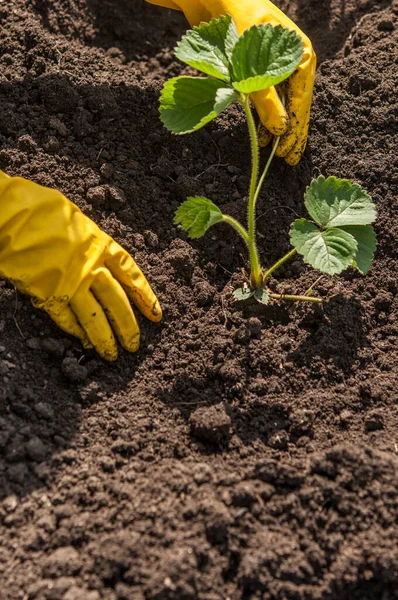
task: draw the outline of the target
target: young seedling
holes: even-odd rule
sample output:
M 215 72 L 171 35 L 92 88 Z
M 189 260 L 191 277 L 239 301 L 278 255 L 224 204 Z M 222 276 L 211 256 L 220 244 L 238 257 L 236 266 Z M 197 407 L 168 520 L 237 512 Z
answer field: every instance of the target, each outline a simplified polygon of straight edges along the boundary
M 278 26 L 264 25 L 253 26 L 239 37 L 233 19 L 227 15 L 190 29 L 176 47 L 175 54 L 180 60 L 204 73 L 206 77 L 180 76 L 167 81 L 162 90 L 160 101 L 161 121 L 174 134 L 186 134 L 198 130 L 216 117 L 233 102 L 240 102 L 246 115 L 251 143 L 252 164 L 248 202 L 248 220 L 246 228 L 234 218 L 225 214 L 208 198 L 201 196 L 190 197 L 176 210 L 175 221 L 193 238 L 202 237 L 209 228 L 217 223 L 226 222 L 236 229 L 248 247 L 250 263 L 250 284 L 236 290 L 233 295 L 238 301 L 252 297 L 266 305 L 271 298 L 283 300 L 322 302 L 320 298 L 313 297 L 310 291 L 302 296 L 272 293 L 265 285 L 269 276 L 296 253 L 302 254 L 305 262 L 322 273 L 338 274 L 351 265 L 364 274 L 371 266 L 376 246 L 376 238 L 371 223 L 376 219 L 376 209 L 371 199 L 361 187 L 344 179 L 319 177 L 308 186 L 303 199 L 311 220 L 303 218 L 293 222 L 290 229 L 290 239 L 293 249 L 266 270 L 260 265 L 255 234 L 255 208 L 262 186 L 280 140 L 275 140 L 269 157 L 259 178 L 259 146 L 255 123 L 250 105 L 250 94 L 279 84 L 293 73 L 301 61 L 303 49 L 302 41 L 296 33 Z

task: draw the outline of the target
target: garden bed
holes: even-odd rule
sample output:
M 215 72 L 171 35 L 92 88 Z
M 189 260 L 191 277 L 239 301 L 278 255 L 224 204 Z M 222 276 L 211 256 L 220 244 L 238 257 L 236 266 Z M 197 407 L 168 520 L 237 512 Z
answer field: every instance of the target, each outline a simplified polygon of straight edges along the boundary
M 164 80 L 183 71 L 171 52 L 186 25 L 182 15 L 134 0 L 0 0 L 0 169 L 59 189 L 135 256 L 162 303 L 165 318 L 157 325 L 140 318 L 143 344 L 135 356 L 121 351 L 118 362 L 108 365 L 58 329 L 8 282 L 0 281 L 0 597 L 5 600 L 316 600 L 392 600 L 398 597 L 397 545 L 398 541 L 398 343 L 398 260 L 396 118 L 398 3 L 394 0 L 284 0 L 278 3 L 311 37 L 319 58 L 309 143 L 303 159 L 295 169 L 275 158 L 258 205 L 258 231 L 264 263 L 271 264 L 289 249 L 288 226 L 301 213 L 304 188 L 318 174 L 347 177 L 366 188 L 378 206 L 378 247 L 373 267 L 365 278 L 351 270 L 342 276 L 319 278 L 298 258 L 280 269 L 271 283 L 274 291 L 302 293 L 315 283 L 314 292 L 327 300 L 323 306 L 235 304 L 231 295 L 247 267 L 244 243 L 223 224 L 211 230 L 204 240 L 192 241 L 172 224 L 175 209 L 187 194 L 205 194 L 233 217 L 244 218 L 251 157 L 242 113 L 235 108 L 192 136 L 174 137 L 163 128 L 158 116 L 158 96 Z

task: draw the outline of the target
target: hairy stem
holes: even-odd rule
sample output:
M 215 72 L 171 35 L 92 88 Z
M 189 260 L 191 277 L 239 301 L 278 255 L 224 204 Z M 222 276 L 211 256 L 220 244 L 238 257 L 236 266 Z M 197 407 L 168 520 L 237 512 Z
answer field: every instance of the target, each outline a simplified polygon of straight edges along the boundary
M 238 232 L 243 238 L 248 246 L 249 246 L 249 237 L 247 232 L 239 222 L 232 217 L 223 214 L 223 221 L 228 223 L 238 231 Z
M 251 283 L 254 288 L 258 288 L 261 283 L 261 268 L 259 262 L 258 253 L 255 242 L 255 211 L 256 191 L 258 178 L 259 164 L 259 149 L 256 128 L 249 102 L 249 96 L 246 94 L 241 94 L 241 99 L 247 119 L 251 143 L 252 163 L 252 167 L 249 194 L 248 211 L 248 243 L 250 259 L 251 275 Z
M 292 249 L 292 250 L 280 259 L 263 274 L 263 282 L 265 282 L 274 271 L 282 265 L 293 256 L 295 255 L 297 251 L 296 249 Z

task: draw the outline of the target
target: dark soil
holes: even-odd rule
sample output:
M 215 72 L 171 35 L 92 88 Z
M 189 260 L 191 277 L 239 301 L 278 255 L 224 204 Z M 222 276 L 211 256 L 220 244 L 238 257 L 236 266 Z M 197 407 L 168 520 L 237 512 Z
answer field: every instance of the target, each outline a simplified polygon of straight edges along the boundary
M 288 226 L 296 215 L 303 215 L 303 190 L 318 173 L 350 178 L 364 186 L 378 204 L 378 248 L 374 266 L 365 278 L 353 272 L 317 281 L 314 292 L 328 300 L 322 308 L 309 306 L 241 307 L 232 303 L 232 293 L 247 266 L 244 246 L 229 228 L 217 225 L 203 241 L 192 242 L 171 224 L 176 206 L 189 193 L 208 195 L 235 216 L 243 218 L 250 163 L 245 123 L 236 108 L 193 136 L 175 138 L 161 127 L 156 103 L 163 80 L 182 71 L 171 51 L 186 26 L 182 15 L 133 0 L 0 0 L 0 169 L 60 189 L 136 257 L 162 302 L 165 317 L 158 326 L 141 319 L 143 344 L 136 356 L 121 352 L 118 362 L 108 365 L 59 330 L 8 283 L 0 282 L 0 596 L 2 600 L 393 600 L 398 597 L 398 364 L 397 96 L 398 0 L 284 0 L 279 3 L 311 37 L 320 59 L 308 148 L 301 163 L 293 169 L 276 159 L 260 202 L 258 225 L 264 264 L 271 264 L 288 250 Z M 305 292 L 318 278 L 298 259 L 279 271 L 272 284 L 276 291 Z

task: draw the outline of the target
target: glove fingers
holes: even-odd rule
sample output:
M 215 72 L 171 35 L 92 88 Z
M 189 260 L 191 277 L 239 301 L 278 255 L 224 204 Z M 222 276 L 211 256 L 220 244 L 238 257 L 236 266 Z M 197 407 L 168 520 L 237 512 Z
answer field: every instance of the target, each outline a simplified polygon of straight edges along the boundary
M 55 310 L 53 306 L 46 304 L 43 308 L 55 323 L 60 328 L 67 333 L 80 339 L 83 346 L 85 349 L 93 348 L 85 332 L 79 324 L 74 313 L 68 305 L 63 306 L 61 310 Z M 36 304 L 32 301 L 34 305 Z
M 84 287 L 81 286 L 71 300 L 70 305 L 78 320 L 96 351 L 105 359 L 111 361 L 116 360 L 118 354 L 117 349 L 116 341 L 103 309 L 92 293 Z
M 258 143 L 260 147 L 264 147 L 268 145 L 273 137 L 271 133 L 264 126 L 261 122 L 260 122 L 257 129 Z
M 123 287 L 128 296 L 134 303 L 145 317 L 152 321 L 157 322 L 161 320 L 162 316 L 162 311 L 159 302 L 142 272 L 129 254 L 114 241 L 110 247 L 111 258 L 106 261 L 106 265 L 114 277 Z
M 107 270 L 102 270 L 90 287 L 103 308 L 109 321 L 121 344 L 127 351 L 134 352 L 138 350 L 140 342 L 140 333 L 137 321 L 126 294 L 121 286 Z
M 288 118 L 287 113 L 274 86 L 267 89 L 252 93 L 250 97 L 255 106 L 260 119 L 265 128 L 273 135 L 280 136 L 286 132 L 288 125 Z
M 280 138 L 279 144 L 275 154 L 280 157 L 286 157 L 294 148 L 296 144 L 297 140 L 297 135 L 291 130 L 290 126 L 288 131 L 285 135 Z
M 304 54 L 302 62 L 293 75 L 289 78 L 287 86 L 287 112 L 289 116 L 289 126 L 287 131 L 281 138 L 276 154 L 285 158 L 286 162 L 291 165 L 297 164 L 305 150 L 308 133 L 313 89 L 316 65 L 316 56 L 314 52 L 307 50 Z
M 290 166 L 294 166 L 298 164 L 305 150 L 306 145 L 307 141 L 307 133 L 304 133 L 297 139 L 291 151 L 286 154 L 284 158 L 285 158 L 286 163 L 290 165 Z

